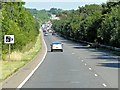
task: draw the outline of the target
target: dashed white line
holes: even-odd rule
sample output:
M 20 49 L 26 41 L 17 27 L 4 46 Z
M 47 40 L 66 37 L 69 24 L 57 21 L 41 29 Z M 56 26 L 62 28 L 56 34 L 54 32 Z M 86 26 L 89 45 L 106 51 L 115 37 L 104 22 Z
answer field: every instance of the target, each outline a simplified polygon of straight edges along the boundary
M 89 70 L 92 70 L 92 68 L 89 68 Z
M 84 61 L 82 60 L 81 60 L 82 62 Z
M 74 54 L 76 53 L 71 53 Z
M 87 65 L 85 62 L 85 67 Z
M 107 85 L 105 83 L 101 84 L 105 87 L 107 87 Z
M 95 74 L 93 74 L 97 77 L 99 75 Z

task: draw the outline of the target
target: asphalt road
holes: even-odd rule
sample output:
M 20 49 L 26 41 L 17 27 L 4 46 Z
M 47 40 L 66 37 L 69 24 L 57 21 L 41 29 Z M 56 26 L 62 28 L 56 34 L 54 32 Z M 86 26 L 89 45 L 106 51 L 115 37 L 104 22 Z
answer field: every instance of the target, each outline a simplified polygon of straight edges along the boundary
M 28 81 L 24 84 L 22 88 L 117 88 L 118 86 L 118 67 L 115 65 L 118 65 L 118 58 L 105 52 L 97 50 L 98 49 L 87 48 L 89 47 L 79 44 L 81 43 L 76 43 L 57 36 L 52 36 L 50 33 L 49 35 L 44 37 L 45 41 L 46 42 L 48 51 L 46 56 L 43 62 L 40 66 Z M 64 48 L 64 52 L 54 51 L 56 52 L 50 52 L 50 43 L 54 41 L 61 41 L 63 44 Z

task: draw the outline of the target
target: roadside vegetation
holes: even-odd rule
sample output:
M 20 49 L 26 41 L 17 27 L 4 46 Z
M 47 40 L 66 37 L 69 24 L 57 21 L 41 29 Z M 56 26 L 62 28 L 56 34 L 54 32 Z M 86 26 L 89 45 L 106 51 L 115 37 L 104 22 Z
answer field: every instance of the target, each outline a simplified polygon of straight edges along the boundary
M 22 6 L 23 5 L 26 3 L 22 2 L 5 2 L 7 3 L 2 3 L 2 17 L 3 15 L 2 20 L 2 37 L 4 37 L 4 35 L 9 34 L 14 35 L 15 39 L 15 43 L 11 45 L 11 50 L 14 51 L 20 51 L 24 48 L 23 47 L 32 42 L 34 42 L 35 43 L 37 35 L 38 37 L 39 31 L 39 26 L 38 22 L 34 19 L 30 12 L 26 10 L 27 9 Z M 2 51 L 3 55 L 8 53 L 8 45 L 3 43 L 5 42 L 3 41 L 2 42 Z M 3 56 L 3 60 L 5 60 L 4 58 Z M 5 39 L 1 39 L 3 40 Z
M 116 47 L 120 48 L 120 29 L 119 25 L 120 21 L 119 13 L 120 7 L 120 1 L 116 2 L 110 2 L 104 3 L 100 5 L 95 4 L 87 5 L 80 7 L 76 10 L 69 10 L 62 12 L 61 12 L 56 15 L 60 17 L 60 20 L 54 20 L 53 23 L 53 29 L 57 32 L 63 36 L 67 38 L 71 38 L 75 40 L 82 41 L 91 42 L 89 43 L 94 43 L 96 42 L 100 44 Z
M 2 73 L 0 77 L 0 81 L 4 80 L 5 79 L 9 76 L 15 72 L 20 68 L 26 64 L 34 58 L 37 53 L 38 53 L 42 46 L 41 36 L 40 33 L 37 37 L 37 39 L 35 45 L 28 51 L 21 52 L 19 51 L 15 51 L 10 54 L 11 60 L 11 61 L 6 60 L 2 61 L 0 61 L 0 65 L 2 65 L 2 67 L 0 67 L 0 70 L 2 70 Z M 25 49 L 26 49 L 26 47 L 22 48 Z
M 49 20 L 49 18 L 51 15 L 45 10 L 40 10 L 32 9 L 28 9 L 34 17 L 35 18 L 38 20 L 40 24 L 44 23 Z
M 40 14 L 35 17 L 33 17 L 34 15 L 29 10 L 22 6 L 26 3 L 22 2 L 2 2 L 2 7 L 1 11 L 2 13 L 0 21 L 2 25 L 1 29 L 0 30 L 2 30 L 2 35 L 1 33 L 2 41 L 1 40 L 0 44 L 2 44 L 2 48 L 0 47 L 2 51 L 1 53 L 2 57 L 0 61 L 0 69 L 2 72 L 0 74 L 0 82 L 4 80 L 8 77 L 14 73 L 20 68 L 22 67 L 30 61 L 33 60 L 33 59 L 40 50 L 42 46 L 41 34 L 39 32 L 40 24 L 42 23 L 43 17 L 37 17 L 41 14 L 39 13 Z M 12 43 L 11 48 L 10 59 L 9 61 L 8 48 L 8 44 L 4 44 L 4 35 L 14 35 L 15 40 L 13 45 Z M 36 13 L 38 12 L 36 9 Z

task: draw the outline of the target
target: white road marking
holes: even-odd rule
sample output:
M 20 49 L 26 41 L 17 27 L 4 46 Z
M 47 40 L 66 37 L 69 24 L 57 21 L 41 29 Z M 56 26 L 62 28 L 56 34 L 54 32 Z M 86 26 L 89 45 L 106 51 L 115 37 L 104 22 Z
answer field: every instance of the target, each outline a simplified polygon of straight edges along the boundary
M 107 85 L 105 83 L 101 84 L 105 87 L 107 87 Z
M 47 46 L 44 40 L 43 41 L 45 45 L 46 50 L 44 55 L 41 61 L 35 68 L 25 79 L 17 88 L 19 89 L 22 88 L 22 87 L 29 79 L 39 67 L 41 65 L 45 58 L 47 53 Z
M 74 54 L 76 53 L 71 53 Z
M 93 74 L 97 77 L 99 75 L 95 74 Z
M 83 62 L 85 60 L 80 60 Z
M 89 68 L 89 70 L 92 70 L 92 68 Z
M 87 65 L 85 62 L 85 67 Z
M 75 83 L 76 84 L 81 82 L 75 81 L 74 81 L 70 83 Z

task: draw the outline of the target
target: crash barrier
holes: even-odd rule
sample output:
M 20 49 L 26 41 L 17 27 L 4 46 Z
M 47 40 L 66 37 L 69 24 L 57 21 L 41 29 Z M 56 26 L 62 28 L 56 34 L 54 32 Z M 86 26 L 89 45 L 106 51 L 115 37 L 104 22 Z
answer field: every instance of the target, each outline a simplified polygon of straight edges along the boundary
M 90 45 L 90 47 L 97 48 L 98 47 L 105 48 L 116 51 L 120 52 L 120 48 L 109 46 L 101 44 L 98 44 L 97 42 L 95 43 L 91 43 L 86 41 L 78 40 L 74 39 L 76 38 L 72 38 L 61 35 L 63 37 L 70 40 L 74 41 L 79 42 Z

